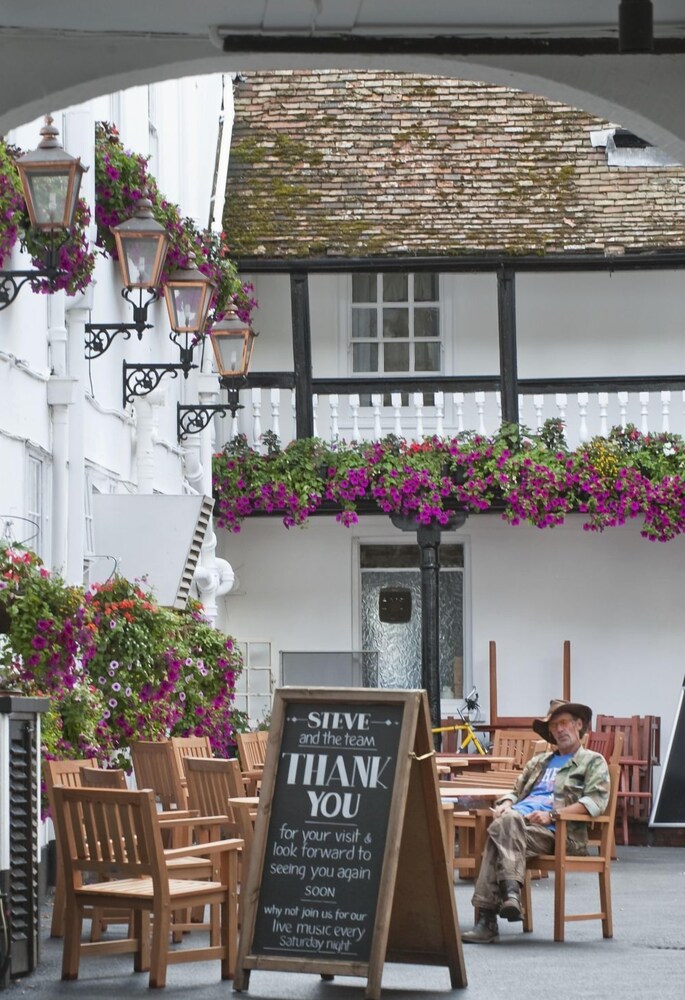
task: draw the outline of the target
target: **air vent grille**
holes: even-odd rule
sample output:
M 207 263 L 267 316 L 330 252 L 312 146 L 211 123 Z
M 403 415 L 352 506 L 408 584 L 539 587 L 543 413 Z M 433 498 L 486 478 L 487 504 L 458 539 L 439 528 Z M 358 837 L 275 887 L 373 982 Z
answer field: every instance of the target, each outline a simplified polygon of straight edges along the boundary
M 39 931 L 37 846 L 38 820 L 36 808 L 37 790 L 35 771 L 36 749 L 36 728 L 32 721 L 24 719 L 11 719 L 10 725 L 9 772 L 10 811 L 9 820 L 10 867 L 9 890 L 9 907 L 11 915 L 11 976 L 16 977 L 32 971 L 36 966 Z

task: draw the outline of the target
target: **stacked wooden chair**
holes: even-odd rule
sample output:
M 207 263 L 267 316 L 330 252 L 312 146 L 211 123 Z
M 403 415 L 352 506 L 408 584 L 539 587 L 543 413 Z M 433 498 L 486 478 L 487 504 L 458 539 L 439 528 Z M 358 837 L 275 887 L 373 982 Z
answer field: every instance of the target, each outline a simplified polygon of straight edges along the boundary
M 244 781 L 250 794 L 255 794 L 260 783 L 266 758 L 269 735 L 268 731 L 257 731 L 244 733 L 236 732 L 235 734 L 239 759 Z
M 130 744 L 131 758 L 137 789 L 153 789 L 157 800 L 164 811 L 187 810 L 187 794 L 182 782 L 176 754 L 171 742 L 167 740 L 157 741 L 146 741 L 138 740 Z
M 619 796 L 617 814 L 617 824 L 621 830 L 623 844 L 629 844 L 629 822 L 646 823 L 649 818 L 653 793 L 653 767 L 659 763 L 660 719 L 655 716 L 639 716 L 623 717 L 597 715 L 595 725 L 598 732 L 607 732 L 615 736 L 620 732 L 623 736 L 623 749 L 620 762 L 621 766 Z
M 181 782 L 184 787 L 186 786 L 186 778 L 183 763 L 184 758 L 188 756 L 203 758 L 212 758 L 212 749 L 210 740 L 208 736 L 192 736 L 190 737 L 171 737 L 170 741 L 173 749 L 179 774 L 181 778 Z

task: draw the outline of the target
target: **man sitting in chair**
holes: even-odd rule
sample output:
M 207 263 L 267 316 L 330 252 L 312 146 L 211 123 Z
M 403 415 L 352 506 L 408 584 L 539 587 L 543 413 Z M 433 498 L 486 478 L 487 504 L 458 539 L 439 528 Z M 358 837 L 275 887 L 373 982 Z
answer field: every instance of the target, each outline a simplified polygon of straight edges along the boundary
M 536 755 L 524 768 L 513 789 L 497 801 L 493 809 L 495 818 L 489 827 L 481 864 L 472 899 L 473 906 L 479 908 L 479 918 L 474 928 L 462 935 L 462 940 L 469 943 L 490 943 L 498 939 L 498 914 L 509 921 L 523 920 L 521 896 L 527 858 L 540 854 L 554 853 L 555 822 L 561 809 L 565 819 L 577 814 L 599 816 L 606 810 L 609 797 L 609 776 L 607 764 L 602 755 L 584 748 L 580 741 L 591 725 L 592 711 L 588 706 L 561 700 L 553 700 L 546 718 L 532 722 L 536 732 L 557 749 Z M 587 827 L 585 823 L 567 824 L 567 853 L 587 854 Z

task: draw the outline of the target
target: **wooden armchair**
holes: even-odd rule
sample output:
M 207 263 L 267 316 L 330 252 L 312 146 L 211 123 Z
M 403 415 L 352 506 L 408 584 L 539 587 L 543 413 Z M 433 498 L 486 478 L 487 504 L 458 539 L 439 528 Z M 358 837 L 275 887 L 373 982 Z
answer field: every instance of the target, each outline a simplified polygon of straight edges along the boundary
M 190 855 L 178 856 L 168 856 L 165 849 L 168 873 L 177 878 L 210 879 L 216 874 L 210 860 Z M 205 841 L 213 839 L 211 835 L 207 835 L 207 828 L 200 817 L 189 816 L 174 810 L 157 814 L 158 822 L 164 834 L 183 833 L 187 840 L 187 831 L 192 828 L 198 831 L 199 838 Z M 82 787 L 128 790 L 125 771 L 117 769 L 86 768 L 82 775 Z M 197 930 L 203 919 L 201 912 L 192 922 L 188 913 L 181 911 L 174 914 L 173 932 L 174 940 L 179 943 L 183 931 Z M 233 831 L 224 833 L 222 830 L 221 837 L 239 835 Z
M 233 976 L 237 951 L 237 861 L 241 840 L 229 840 L 164 852 L 153 792 L 55 787 L 56 817 L 64 847 L 66 905 L 62 979 L 77 979 L 82 954 L 134 953 L 134 970 L 149 970 L 149 986 L 164 987 L 169 964 L 220 959 L 222 980 Z M 168 950 L 172 910 L 209 906 L 220 909 L 220 931 L 210 937 L 209 946 Z M 116 906 L 134 910 L 134 934 L 129 938 L 114 941 L 80 942 L 85 907 L 99 907 Z M 213 856 L 219 860 L 220 879 L 209 881 L 170 878 L 167 868 L 168 859 L 183 855 Z M 84 876 L 93 875 L 101 881 L 84 882 Z
M 232 837 L 240 836 L 240 829 L 228 800 L 233 792 L 228 780 L 228 771 L 232 768 L 240 769 L 238 762 L 234 760 L 186 756 L 183 762 L 187 784 L 189 809 L 196 810 L 206 824 L 209 817 L 212 821 L 211 836 Z
M 601 920 L 603 937 L 610 938 L 613 934 L 610 870 L 612 857 L 612 839 L 619 788 L 619 764 L 609 764 L 611 787 L 608 807 L 603 815 L 596 818 L 573 815 L 572 820 L 595 825 L 600 831 L 598 853 L 583 856 L 566 854 L 566 819 L 562 817 L 556 823 L 556 842 L 554 855 L 536 855 L 527 862 L 523 894 L 524 900 L 524 915 L 523 928 L 527 933 L 533 930 L 531 887 L 531 871 L 550 872 L 554 874 L 554 941 L 563 942 L 566 922 L 593 919 Z M 572 873 L 594 873 L 598 875 L 600 908 L 598 912 L 570 914 L 566 912 L 566 876 Z
M 55 813 L 54 788 L 59 785 L 77 787 L 81 787 L 83 772 L 97 769 L 97 761 L 93 758 L 77 760 L 46 760 L 43 764 L 43 776 L 48 800 L 55 830 L 56 844 L 56 878 L 50 937 L 62 937 L 64 932 L 65 894 L 64 887 L 64 869 L 59 831 L 54 820 Z

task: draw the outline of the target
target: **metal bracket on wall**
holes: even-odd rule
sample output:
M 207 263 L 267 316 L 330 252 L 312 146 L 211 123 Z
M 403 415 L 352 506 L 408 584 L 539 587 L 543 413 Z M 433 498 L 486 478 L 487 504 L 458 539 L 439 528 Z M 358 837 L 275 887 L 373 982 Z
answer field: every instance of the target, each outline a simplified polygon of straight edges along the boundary
M 190 369 L 198 367 L 196 365 L 174 364 L 149 364 L 133 365 L 123 362 L 123 404 L 125 409 L 127 404 L 133 402 L 136 397 L 144 397 L 157 388 L 165 374 L 170 374 L 172 378 L 176 378 L 181 371 L 186 379 Z

